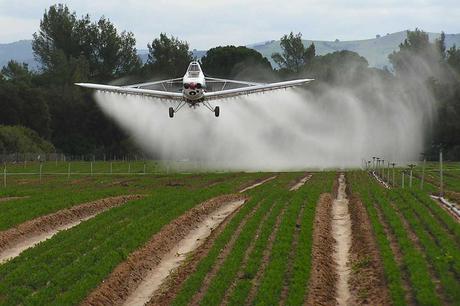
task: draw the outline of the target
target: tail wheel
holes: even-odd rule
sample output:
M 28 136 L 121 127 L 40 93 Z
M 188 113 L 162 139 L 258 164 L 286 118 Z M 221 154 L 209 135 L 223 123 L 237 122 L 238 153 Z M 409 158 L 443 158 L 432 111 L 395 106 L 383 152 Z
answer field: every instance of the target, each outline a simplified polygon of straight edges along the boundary
M 215 117 L 219 117 L 220 113 L 220 109 L 219 106 L 216 106 L 214 110 L 215 116 Z
M 174 117 L 174 110 L 171 106 L 169 109 L 169 117 L 172 118 Z

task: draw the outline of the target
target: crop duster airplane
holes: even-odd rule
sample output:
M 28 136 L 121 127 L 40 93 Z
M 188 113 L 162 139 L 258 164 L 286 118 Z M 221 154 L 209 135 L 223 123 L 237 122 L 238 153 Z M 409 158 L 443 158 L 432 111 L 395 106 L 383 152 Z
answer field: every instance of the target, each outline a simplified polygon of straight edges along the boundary
M 187 104 L 191 107 L 195 107 L 202 104 L 211 111 L 218 117 L 220 113 L 219 106 L 212 107 L 209 102 L 211 101 L 275 90 L 288 88 L 305 84 L 314 80 L 312 79 L 302 79 L 272 83 L 268 84 L 206 77 L 197 61 L 191 61 L 185 74 L 182 78 L 171 79 L 125 86 L 116 86 L 85 83 L 75 83 L 79 86 L 93 89 L 104 92 L 108 92 L 131 95 L 137 95 L 175 102 L 178 102 L 177 107 L 169 107 L 169 117 L 174 117 L 174 114 Z

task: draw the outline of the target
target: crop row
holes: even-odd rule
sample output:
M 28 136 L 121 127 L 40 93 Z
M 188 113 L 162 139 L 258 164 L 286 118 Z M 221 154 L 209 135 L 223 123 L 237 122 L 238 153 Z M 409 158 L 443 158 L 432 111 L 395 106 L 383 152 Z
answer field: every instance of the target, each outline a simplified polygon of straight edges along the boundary
M 460 285 L 458 281 L 460 262 L 458 257 L 459 251 L 459 225 L 444 211 L 424 192 L 415 189 L 411 190 L 405 189 L 385 190 L 363 173 L 352 173 L 352 179 L 353 191 L 358 193 L 366 206 L 377 237 L 385 268 L 385 274 L 389 283 L 390 291 L 395 304 L 404 304 L 402 298 L 401 281 L 402 271 L 407 271 L 411 288 L 417 303 L 428 305 L 438 305 L 447 301 L 451 303 L 459 300 Z M 390 259 L 393 255 L 378 219 L 377 211 L 380 211 L 391 232 L 395 237 L 402 254 L 402 266 L 396 269 L 395 263 Z M 433 277 L 440 280 L 440 289 L 436 287 Z M 413 233 L 417 238 L 411 238 Z
M 302 303 L 306 293 L 310 269 L 311 241 L 314 213 L 314 206 L 322 192 L 330 192 L 332 187 L 332 174 L 315 174 L 312 180 L 296 192 L 288 192 L 285 185 L 286 181 L 278 180 L 278 184 L 268 185 L 259 190 L 267 194 L 259 209 L 251 218 L 240 233 L 234 246 L 210 281 L 210 285 L 199 304 L 204 305 L 215 305 L 220 304 L 227 293 L 227 298 L 226 302 L 230 305 L 239 305 L 247 303 L 250 292 L 254 290 L 255 283 L 259 283 L 253 295 L 253 304 L 261 304 L 272 305 L 278 303 L 284 285 L 289 286 L 287 301 Z M 198 268 L 187 280 L 175 300 L 175 305 L 187 304 L 200 289 L 206 276 L 215 266 L 220 251 L 234 233 L 237 224 L 229 224 L 222 234 L 216 241 L 207 257 L 203 259 Z M 301 227 L 299 239 L 295 251 L 291 248 L 297 226 Z M 300 223 L 296 224 L 300 211 L 304 211 Z M 271 235 L 275 235 L 271 248 L 268 247 Z M 269 258 L 267 263 L 263 264 L 263 259 L 268 251 Z M 292 265 L 292 275 L 287 275 L 288 265 Z M 253 245 L 248 255 L 248 247 L 252 241 Z M 295 256 L 288 260 L 292 251 Z M 257 229 L 260 229 L 260 234 L 256 236 Z M 232 291 L 228 291 L 233 283 Z M 274 223 L 280 223 L 277 228 Z
M 67 231 L 62 232 L 33 248 L 26 251 L 16 258 L 0 266 L 0 304 L 4 305 L 31 304 L 48 304 L 68 305 L 77 304 L 83 299 L 121 262 L 133 251 L 143 245 L 148 239 L 165 225 L 202 201 L 221 194 L 234 192 L 236 188 L 252 176 L 244 176 L 244 178 L 234 178 L 209 188 L 204 188 L 199 191 L 185 187 L 164 188 L 141 200 L 131 202 L 108 211 Z

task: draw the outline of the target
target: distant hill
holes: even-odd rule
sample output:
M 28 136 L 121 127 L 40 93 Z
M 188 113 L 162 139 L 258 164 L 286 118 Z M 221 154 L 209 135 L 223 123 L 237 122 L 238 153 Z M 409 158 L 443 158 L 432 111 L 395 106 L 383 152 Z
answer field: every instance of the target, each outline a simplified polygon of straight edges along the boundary
M 389 66 L 388 55 L 398 48 L 399 44 L 406 38 L 406 30 L 400 32 L 383 35 L 372 39 L 349 41 L 320 41 L 304 40 L 304 44 L 307 46 L 314 42 L 316 47 L 316 51 L 318 55 L 322 55 L 333 52 L 343 50 L 347 50 L 356 52 L 365 57 L 368 61 L 370 66 L 381 68 L 385 66 Z M 0 67 L 6 65 L 9 60 L 13 59 L 19 62 L 24 62 L 28 64 L 31 69 L 37 70 L 39 65 L 34 59 L 31 43 L 31 40 L 23 40 L 7 44 L 0 44 Z M 271 55 L 276 52 L 280 52 L 280 47 L 279 40 L 266 41 L 268 42 L 250 44 L 248 47 L 255 49 L 270 60 L 274 66 Z M 448 48 L 454 45 L 460 46 L 460 34 L 446 34 L 446 44 Z M 147 60 L 148 50 L 142 49 L 138 51 L 139 55 L 144 62 Z M 193 50 L 194 56 L 199 59 L 206 54 L 206 51 L 200 50 Z M 433 40 L 439 37 L 440 33 L 429 33 L 430 40 Z
M 315 44 L 317 56 L 342 50 L 347 50 L 356 52 L 367 59 L 371 67 L 383 68 L 385 66 L 389 66 L 388 55 L 398 48 L 400 43 L 402 43 L 407 36 L 407 31 L 403 31 L 395 33 L 383 35 L 372 39 L 349 41 L 320 41 L 304 40 L 304 45 L 309 46 L 312 42 Z M 276 52 L 280 52 L 280 40 L 272 40 L 264 43 L 249 45 L 249 47 L 253 48 L 269 59 L 274 64 L 271 59 L 271 55 Z M 460 47 L 460 34 L 446 34 L 446 45 L 448 49 L 455 44 Z M 428 33 L 431 41 L 433 41 L 440 36 L 440 33 Z

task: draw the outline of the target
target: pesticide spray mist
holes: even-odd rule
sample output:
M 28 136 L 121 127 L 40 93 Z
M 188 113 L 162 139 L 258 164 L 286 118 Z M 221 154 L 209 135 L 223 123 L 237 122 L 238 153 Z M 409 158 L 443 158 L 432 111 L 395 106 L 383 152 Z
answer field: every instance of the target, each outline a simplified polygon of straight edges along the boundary
M 319 95 L 300 89 L 292 89 L 214 102 L 221 107 L 221 114 L 218 119 L 207 109 L 203 107 L 192 109 L 185 107 L 171 120 L 168 116 L 168 103 L 140 97 L 129 97 L 105 93 L 96 93 L 96 99 L 103 111 L 119 123 L 145 151 L 164 160 L 191 160 L 209 169 L 261 171 L 282 171 L 344 167 L 362 167 L 364 157 L 381 156 L 388 160 L 400 162 L 417 159 L 423 147 L 425 129 L 433 114 L 432 100 L 426 92 L 415 91 L 417 96 L 409 95 L 405 90 L 401 90 L 396 102 L 394 94 L 390 97 L 384 92 L 374 92 L 373 104 L 359 96 L 351 89 L 329 87 Z

